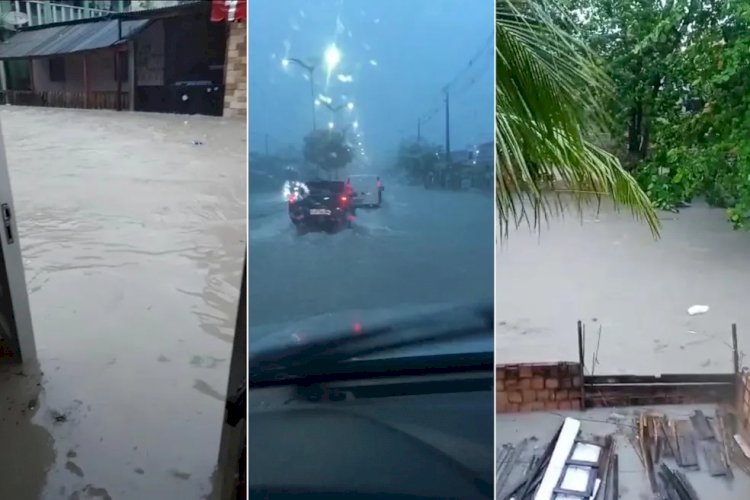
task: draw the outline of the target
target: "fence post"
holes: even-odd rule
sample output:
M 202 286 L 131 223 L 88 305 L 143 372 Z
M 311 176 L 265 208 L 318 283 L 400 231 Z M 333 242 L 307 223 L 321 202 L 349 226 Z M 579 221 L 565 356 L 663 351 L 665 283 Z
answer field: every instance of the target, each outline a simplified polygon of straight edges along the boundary
M 732 337 L 733 359 L 734 373 L 739 375 L 740 371 L 740 367 L 738 346 L 737 333 L 737 326 L 734 322 L 732 325 Z
M 585 335 L 585 328 L 581 320 L 577 321 L 578 341 L 579 360 L 580 372 L 580 381 L 581 403 L 581 409 L 586 409 L 585 390 L 584 386 L 585 384 Z

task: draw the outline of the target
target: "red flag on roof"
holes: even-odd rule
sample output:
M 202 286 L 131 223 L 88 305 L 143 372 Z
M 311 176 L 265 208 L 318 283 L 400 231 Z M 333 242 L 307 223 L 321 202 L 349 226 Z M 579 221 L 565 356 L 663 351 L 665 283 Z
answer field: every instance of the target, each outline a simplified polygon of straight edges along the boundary
M 233 21 L 242 22 L 246 20 L 247 16 L 247 0 L 212 0 L 211 17 L 211 21 L 216 22 L 227 21 L 231 22 Z

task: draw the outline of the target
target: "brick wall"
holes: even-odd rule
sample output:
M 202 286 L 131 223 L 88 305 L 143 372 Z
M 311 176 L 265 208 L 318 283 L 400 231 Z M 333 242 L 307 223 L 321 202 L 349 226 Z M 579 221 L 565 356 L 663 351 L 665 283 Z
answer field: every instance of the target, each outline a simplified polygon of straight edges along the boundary
M 746 431 L 750 431 L 750 373 L 745 368 L 741 373 L 737 374 L 737 382 L 736 386 L 737 390 L 736 401 L 735 406 L 738 422 L 742 430 Z
M 496 369 L 496 413 L 522 412 L 550 410 L 579 410 L 582 405 L 582 396 L 581 387 L 583 383 L 580 364 L 571 362 L 559 363 L 533 363 L 498 365 Z
M 224 107 L 224 116 L 231 117 L 245 117 L 247 109 L 247 25 L 243 22 L 229 22 L 229 34 L 227 44 Z

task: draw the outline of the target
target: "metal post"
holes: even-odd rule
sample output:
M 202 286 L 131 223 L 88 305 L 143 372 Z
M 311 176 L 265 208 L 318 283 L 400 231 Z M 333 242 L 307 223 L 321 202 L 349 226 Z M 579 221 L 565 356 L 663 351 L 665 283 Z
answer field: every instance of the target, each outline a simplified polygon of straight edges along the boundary
M 449 167 L 451 163 L 450 138 L 450 128 L 449 105 L 449 90 L 447 85 L 444 90 L 445 94 L 445 142 L 446 162 Z
M 420 142 L 421 140 L 421 119 L 418 119 L 417 126 L 417 142 Z
M 737 333 L 737 324 L 732 324 L 732 337 L 733 359 L 734 373 L 736 374 L 740 373 L 740 366 L 738 346 Z
M 578 334 L 579 364 L 580 366 L 580 383 L 581 405 L 581 409 L 586 409 L 585 386 L 585 337 L 585 328 L 582 322 L 580 320 L 577 322 Z
M 316 126 L 316 120 L 315 97 L 314 82 L 313 78 L 314 72 L 314 67 L 308 68 L 309 75 L 310 87 L 311 99 L 312 113 L 312 117 L 313 131 L 315 131 L 317 127 Z
M 578 338 L 579 362 L 581 369 L 581 375 L 583 376 L 585 373 L 585 362 L 584 353 L 585 339 L 584 328 L 582 323 L 580 320 L 577 322 Z

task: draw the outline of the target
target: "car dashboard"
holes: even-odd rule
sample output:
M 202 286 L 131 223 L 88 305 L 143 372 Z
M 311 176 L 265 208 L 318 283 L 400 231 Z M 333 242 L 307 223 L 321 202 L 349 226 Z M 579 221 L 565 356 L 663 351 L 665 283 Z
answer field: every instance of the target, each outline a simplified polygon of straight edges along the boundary
M 352 374 L 332 380 L 320 380 L 309 383 L 276 383 L 251 389 L 249 397 L 248 476 L 250 498 L 284 499 L 303 498 L 350 499 L 361 498 L 440 498 L 473 499 L 491 498 L 493 493 L 493 375 L 491 362 L 480 366 L 448 372 L 430 371 L 359 378 Z

